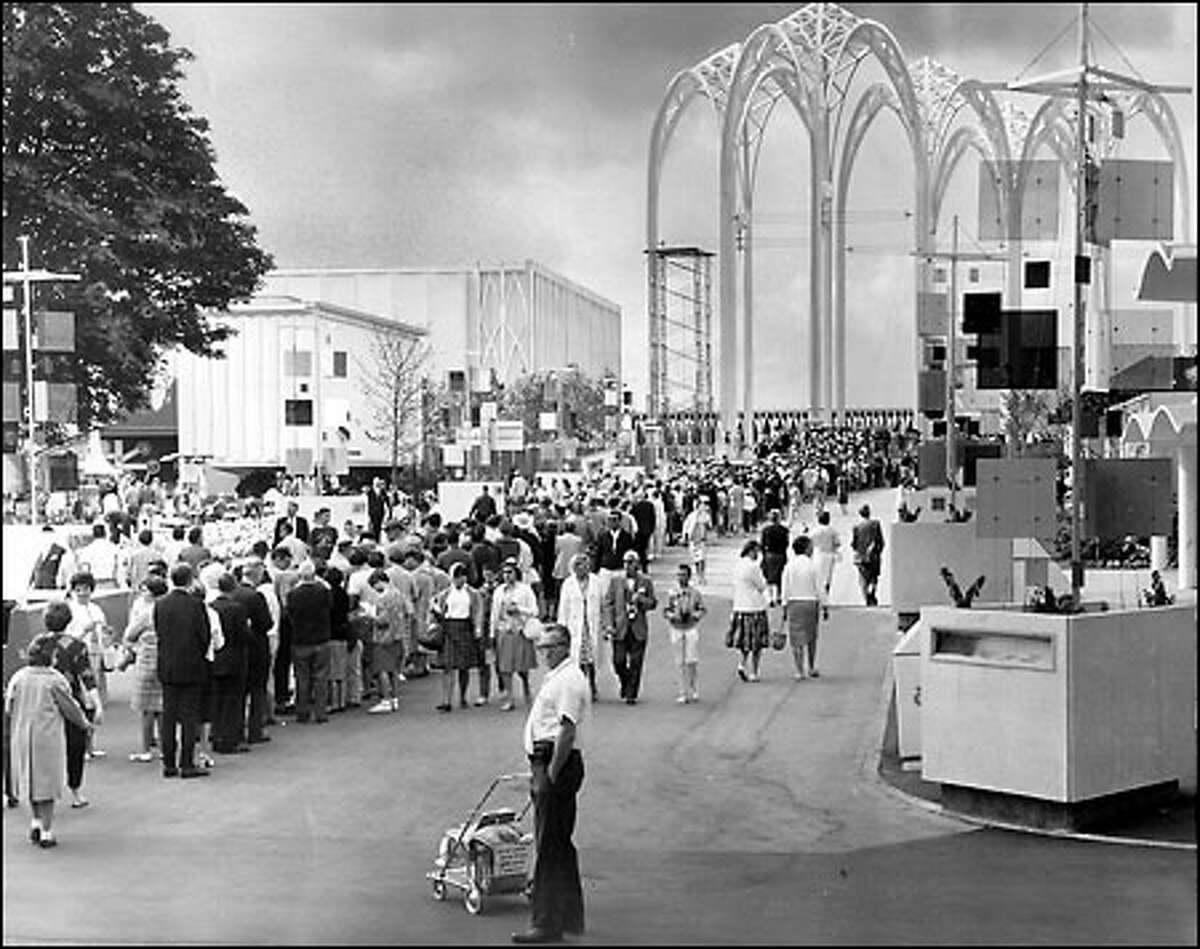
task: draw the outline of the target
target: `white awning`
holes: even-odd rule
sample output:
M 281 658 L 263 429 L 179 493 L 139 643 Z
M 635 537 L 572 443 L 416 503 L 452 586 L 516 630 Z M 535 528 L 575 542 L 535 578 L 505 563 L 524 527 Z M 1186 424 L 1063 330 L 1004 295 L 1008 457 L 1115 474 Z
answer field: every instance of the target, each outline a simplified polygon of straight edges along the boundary
M 117 470 L 105 456 L 101 444 L 100 433 L 98 429 L 89 433 L 86 450 L 79 469 L 84 476 L 116 478 L 118 474 Z

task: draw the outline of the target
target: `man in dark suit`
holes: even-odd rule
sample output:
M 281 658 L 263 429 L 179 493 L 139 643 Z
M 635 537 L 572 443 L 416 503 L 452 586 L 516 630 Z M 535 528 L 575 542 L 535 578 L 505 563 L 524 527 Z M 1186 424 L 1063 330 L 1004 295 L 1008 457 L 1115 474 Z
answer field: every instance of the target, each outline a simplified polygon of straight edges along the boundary
M 639 491 L 637 499 L 630 508 L 630 513 L 637 526 L 635 537 L 635 549 L 639 556 L 642 570 L 648 570 L 648 552 L 650 540 L 654 534 L 656 526 L 656 514 L 654 504 L 644 491 Z
M 782 513 L 779 507 L 770 509 L 767 523 L 761 531 L 762 560 L 761 567 L 768 584 L 769 607 L 779 606 L 781 601 L 781 584 L 782 574 L 787 562 L 790 543 L 790 532 L 788 527 L 782 523 Z
M 309 533 L 308 541 L 313 558 L 325 564 L 333 554 L 338 541 L 338 530 L 330 524 L 331 510 L 327 507 L 323 507 L 315 512 L 314 517 L 315 523 Z
M 598 572 L 607 571 L 610 576 L 623 570 L 625 552 L 635 552 L 635 539 L 631 533 L 622 527 L 622 515 L 615 507 L 609 511 L 607 528 L 596 536 L 593 558 L 593 569 Z
M 250 745 L 270 741 L 264 730 L 268 714 L 268 694 L 267 687 L 271 666 L 269 635 L 273 622 L 268 602 L 258 588 L 265 580 L 265 566 L 261 560 L 251 560 L 243 565 L 239 584 L 231 596 L 246 609 L 250 621 L 246 689 L 241 708 L 245 709 L 245 698 L 249 701 L 248 716 L 245 729 L 246 740 Z M 239 730 L 239 743 L 242 734 Z
M 290 500 L 287 504 L 287 510 L 285 515 L 277 520 L 274 532 L 273 547 L 278 546 L 284 535 L 282 526 L 286 523 L 292 527 L 291 533 L 299 540 L 307 544 L 309 540 L 309 527 L 307 519 L 298 514 L 298 503 Z
M 244 698 L 248 673 L 250 623 L 249 614 L 243 605 L 232 598 L 238 584 L 231 574 L 223 573 L 218 579 L 218 596 L 210 603 L 220 621 L 224 645 L 215 652 L 212 670 L 215 700 L 212 727 L 212 749 L 217 754 L 230 754 L 249 751 L 249 745 L 243 742 L 244 728 Z
M 473 502 L 468 515 L 469 519 L 478 523 L 485 523 L 497 513 L 496 501 L 489 492 L 487 485 L 483 485 L 481 493 Z
M 602 622 L 607 636 L 611 638 L 614 669 L 620 682 L 620 694 L 627 704 L 636 705 L 648 635 L 647 614 L 655 609 L 657 605 L 653 584 L 649 576 L 640 570 L 638 554 L 630 548 L 623 556 L 624 572 L 611 581 L 604 595 L 602 610 Z
M 367 506 L 369 532 L 374 540 L 379 541 L 383 524 L 390 515 L 391 511 L 391 504 L 382 478 L 377 477 L 372 480 L 372 485 L 366 489 L 365 493 Z
M 872 606 L 878 605 L 876 593 L 881 567 L 882 552 L 884 548 L 884 542 L 881 526 L 877 519 L 872 518 L 869 505 L 863 504 L 859 511 L 861 520 L 853 526 L 851 546 L 854 554 L 854 561 L 860 576 L 860 585 L 866 605 Z
M 315 567 L 311 561 L 307 561 L 299 567 L 298 576 L 299 581 L 286 596 L 284 608 L 291 620 L 291 651 L 296 683 L 295 701 L 297 722 L 306 724 L 311 718 L 320 724 L 328 721 L 327 709 L 330 662 L 330 642 L 332 630 L 332 598 L 327 584 L 315 576 Z
M 164 777 L 181 776 L 185 778 L 207 776 L 209 772 L 194 765 L 194 754 L 201 723 L 201 704 L 208 673 L 206 656 L 211 637 L 205 603 L 189 592 L 195 574 L 187 563 L 179 563 L 171 571 L 172 590 L 154 603 L 153 620 L 158 643 L 157 670 L 163 689 L 163 708 L 161 726 Z M 177 759 L 176 727 L 182 731 Z

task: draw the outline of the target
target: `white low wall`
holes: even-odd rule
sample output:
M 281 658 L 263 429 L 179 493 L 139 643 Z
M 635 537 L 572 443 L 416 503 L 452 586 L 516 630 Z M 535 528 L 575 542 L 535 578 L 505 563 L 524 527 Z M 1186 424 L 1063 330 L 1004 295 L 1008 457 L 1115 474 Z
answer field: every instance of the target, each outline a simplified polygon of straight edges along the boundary
M 5 524 L 2 529 L 3 563 L 2 586 L 4 599 L 23 601 L 29 593 L 29 586 L 34 565 L 41 550 L 48 545 L 48 540 L 41 526 L 25 524 Z M 72 551 L 92 537 L 92 527 L 88 524 L 57 525 L 54 529 L 54 534 L 58 542 Z
M 1010 611 L 933 608 L 921 612 L 925 629 L 921 650 L 921 736 L 924 779 L 1060 802 L 1076 802 L 1175 779 L 1186 793 L 1195 793 L 1197 776 L 1196 715 L 1196 607 L 1184 605 L 1165 608 L 1128 610 L 1067 616 Z
M 328 496 L 308 495 L 301 495 L 285 498 L 283 504 L 270 520 L 273 529 L 276 519 L 285 513 L 288 500 L 298 504 L 298 513 L 309 521 L 310 527 L 314 524 L 314 512 L 327 506 L 330 510 L 330 525 L 340 529 L 346 520 L 350 519 L 365 528 L 368 524 L 366 497 L 362 494 L 356 495 L 332 495 Z
M 483 486 L 487 486 L 491 495 L 495 499 L 497 512 L 504 513 L 506 500 L 503 483 L 492 481 L 441 481 L 438 486 L 438 506 L 442 514 L 443 523 L 459 521 L 466 519 L 475 500 L 481 495 Z

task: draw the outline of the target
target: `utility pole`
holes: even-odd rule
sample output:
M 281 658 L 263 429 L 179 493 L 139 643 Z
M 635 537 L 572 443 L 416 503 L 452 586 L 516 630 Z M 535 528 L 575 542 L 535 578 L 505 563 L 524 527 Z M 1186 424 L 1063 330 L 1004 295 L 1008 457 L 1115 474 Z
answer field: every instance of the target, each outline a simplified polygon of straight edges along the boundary
M 1089 102 L 1109 103 L 1112 90 L 1137 92 L 1189 94 L 1190 86 L 1152 84 L 1140 78 L 1126 76 L 1091 64 L 1089 49 L 1089 4 L 1080 3 L 1079 28 L 1079 64 L 1072 69 L 1005 85 L 1008 90 L 1064 99 L 1073 99 L 1076 106 L 1074 154 L 1075 159 L 1074 299 L 1072 359 L 1071 508 L 1071 598 L 1078 603 L 1084 579 L 1081 545 L 1084 488 L 1082 438 L 1083 411 L 1082 396 L 1085 366 L 1086 288 L 1090 283 L 1092 261 L 1086 247 L 1087 180 L 1090 163 L 1087 136 L 1087 111 Z
M 24 408 L 26 427 L 24 448 L 26 453 L 30 503 L 30 524 L 36 526 L 38 520 L 36 475 L 37 455 L 35 439 L 36 428 L 33 361 L 34 341 L 32 296 L 34 283 L 75 282 L 81 280 L 81 274 L 55 273 L 44 270 L 33 270 L 30 266 L 29 236 L 21 235 L 17 239 L 21 246 L 21 270 L 3 272 L 3 281 L 7 284 L 21 283 L 22 287 L 23 332 L 22 339 L 24 354 L 25 395 Z
M 1084 488 L 1082 466 L 1082 429 L 1083 421 L 1082 392 L 1085 367 L 1084 337 L 1086 333 L 1086 286 L 1090 281 L 1091 259 L 1084 247 L 1084 222 L 1088 158 L 1086 134 L 1087 79 L 1088 73 L 1087 21 L 1088 13 L 1087 3 L 1081 3 L 1079 29 L 1080 65 L 1077 86 L 1076 146 L 1075 151 L 1076 168 L 1073 294 L 1074 312 L 1072 358 L 1072 419 L 1071 452 L 1072 489 L 1071 502 L 1071 591 L 1073 603 L 1078 603 L 1084 583 L 1081 543 Z

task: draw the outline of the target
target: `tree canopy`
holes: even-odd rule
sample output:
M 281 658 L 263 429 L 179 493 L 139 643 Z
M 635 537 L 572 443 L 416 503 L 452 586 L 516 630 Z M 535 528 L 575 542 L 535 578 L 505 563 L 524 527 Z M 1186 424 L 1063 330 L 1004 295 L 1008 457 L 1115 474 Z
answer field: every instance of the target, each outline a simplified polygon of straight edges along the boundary
M 499 396 L 500 411 L 504 418 L 520 419 L 524 422 L 525 438 L 528 443 L 538 443 L 547 439 L 540 427 L 540 414 L 558 410 L 562 435 L 569 435 L 587 443 L 603 438 L 605 412 L 603 382 L 578 371 L 534 371 L 521 376 L 508 385 Z
M 178 346 L 200 355 L 217 355 L 230 330 L 212 322 L 205 312 L 251 296 L 273 261 L 258 245 L 246 208 L 226 191 L 215 170 L 207 123 L 183 100 L 179 87 L 190 51 L 171 45 L 168 31 L 128 3 L 51 4 L 3 3 L 3 258 L 6 271 L 20 266 L 19 235 L 30 235 L 33 267 L 82 274 L 81 282 L 39 290 L 37 306 L 73 309 L 76 315 L 75 383 L 80 387 L 80 425 L 102 423 L 145 404 L 163 351 Z

